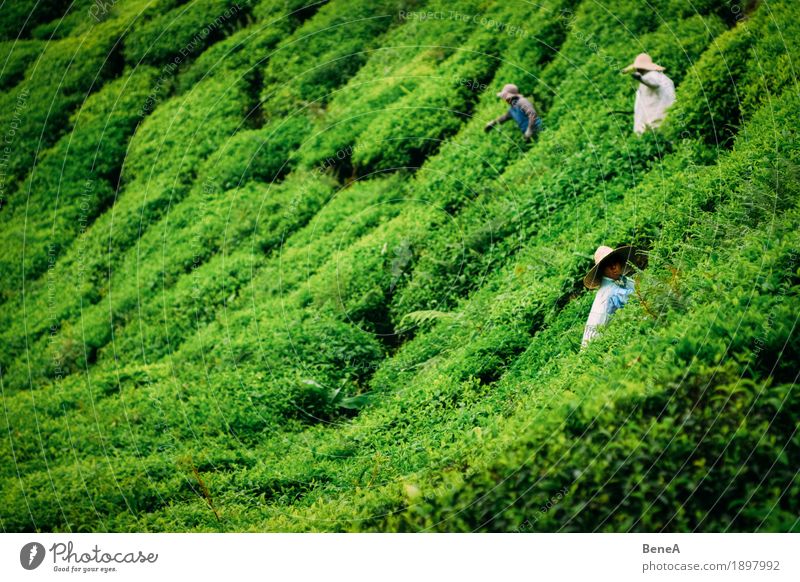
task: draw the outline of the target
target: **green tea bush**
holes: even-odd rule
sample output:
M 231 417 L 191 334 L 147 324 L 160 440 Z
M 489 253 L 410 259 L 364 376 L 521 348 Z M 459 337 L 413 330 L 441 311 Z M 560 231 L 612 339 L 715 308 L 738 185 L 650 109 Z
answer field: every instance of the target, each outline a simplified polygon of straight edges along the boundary
M 51 149 L 41 154 L 39 162 L 22 186 L 25 196 L 12 198 L 2 220 L 9 226 L 0 237 L 0 245 L 4 250 L 0 266 L 8 275 L 2 282 L 2 295 L 9 298 L 20 289 L 22 271 L 28 279 L 35 279 L 83 232 L 89 227 L 97 215 L 112 203 L 126 150 L 127 138 L 140 120 L 137 109 L 146 98 L 156 76 L 156 70 L 140 67 L 129 75 L 109 83 L 98 92 L 90 96 L 71 120 L 72 132 L 58 141 Z
M 14 41 L 4 41 L 0 42 L 0 59 L 2 59 L 3 65 L 0 71 L 0 87 L 4 90 L 8 90 L 12 88 L 22 80 L 28 67 L 38 56 L 44 50 L 44 45 L 40 41 L 28 40 L 18 40 Z
M 313 86 L 319 100 L 311 100 L 309 94 L 295 100 L 295 110 L 289 115 L 272 116 L 271 112 L 289 113 L 289 98 L 284 94 L 264 95 L 265 102 L 257 105 L 247 116 L 256 128 L 242 131 L 227 144 L 217 168 L 219 181 L 227 187 L 251 179 L 270 181 L 280 178 L 295 166 L 294 150 L 309 138 L 312 121 L 326 96 L 347 79 L 341 61 L 351 61 L 355 68 L 361 63 L 362 53 L 393 23 L 390 16 L 351 21 L 342 21 L 338 9 L 325 7 L 287 38 L 283 38 L 271 54 L 263 78 L 261 72 L 263 57 L 256 59 L 251 55 L 240 67 L 258 86 L 266 83 L 273 67 L 285 76 L 292 70 L 296 76 L 286 77 L 298 82 L 307 74 L 322 75 L 314 78 Z M 324 76 L 318 67 L 309 68 L 305 64 L 320 59 L 319 51 L 324 47 L 336 70 Z M 339 40 L 346 26 L 364 27 L 360 34 L 349 35 L 347 45 Z M 311 14 L 308 9 L 296 13 L 303 17 Z M 288 20 L 290 24 L 299 24 L 299 21 Z M 230 59 L 234 64 L 241 59 Z M 294 46 L 302 41 L 300 48 Z
M 394 0 L 382 0 L 376 3 L 359 0 L 345 3 L 334 0 L 321 8 L 316 15 L 283 41 L 264 69 L 262 97 L 265 115 L 268 119 L 281 116 L 292 111 L 299 104 L 327 101 L 326 96 L 330 90 L 344 83 L 366 60 L 368 50 L 377 44 L 380 37 L 396 21 L 399 10 L 416 7 L 418 2 L 404 3 Z M 292 48 L 299 44 L 303 49 L 298 52 Z
M 748 25 L 744 23 L 720 36 L 687 74 L 686 81 L 677 92 L 677 102 L 671 109 L 665 129 L 668 139 L 702 138 L 706 142 L 723 148 L 729 145 L 738 128 L 741 118 L 741 109 L 743 78 L 753 41 Z
M 40 150 L 50 147 L 69 127 L 69 114 L 86 99 L 88 93 L 98 90 L 106 81 L 118 75 L 122 68 L 118 53 L 118 37 L 124 29 L 119 21 L 109 21 L 96 26 L 82 37 L 72 37 L 48 43 L 34 63 L 27 70 L 24 80 L 0 96 L 0 124 L 12 139 L 13 147 L 5 167 L 5 184 L 8 189 L 7 198 L 13 195 L 15 181 L 22 179 L 34 163 Z
M 408 112 L 385 112 L 384 108 L 408 95 L 412 95 L 420 84 L 433 82 L 448 83 L 457 79 L 442 78 L 436 71 L 441 62 L 452 55 L 453 47 L 461 45 L 471 31 L 469 27 L 457 26 L 446 20 L 427 20 L 408 18 L 385 35 L 380 47 L 371 52 L 366 63 L 333 98 L 315 122 L 315 133 L 298 149 L 302 167 L 319 167 L 335 169 L 340 176 L 348 177 L 353 173 L 350 161 L 357 139 L 376 118 L 386 116 L 394 119 L 396 114 L 408 116 Z M 448 7 L 442 3 L 428 3 L 427 8 L 431 10 L 443 10 Z M 425 51 L 420 49 L 421 44 L 429 44 Z
M 246 96 L 241 86 L 216 78 L 203 83 L 202 90 L 167 102 L 140 124 L 130 143 L 122 172 L 123 189 L 114 199 L 113 213 L 104 213 L 78 239 L 38 284 L 32 285 L 27 300 L 29 304 L 38 306 L 27 323 L 28 342 L 37 338 L 45 346 L 47 332 L 53 333 L 80 313 L 81 300 L 97 303 L 115 283 L 116 274 L 108 272 L 108 261 L 115 257 L 123 257 L 136 242 L 142 231 L 165 214 L 170 206 L 188 194 L 194 167 L 214 151 L 217 144 L 235 130 L 241 117 Z M 7 333 L 9 349 L 3 354 L 5 367 L 24 345 L 25 335 L 12 328 Z M 65 370 L 73 370 L 80 355 L 73 351 L 73 346 L 79 346 L 70 337 L 64 340 Z M 48 290 L 53 281 L 74 284 L 82 293 L 54 296 Z M 55 359 L 44 350 L 40 354 L 42 364 L 36 368 L 36 376 L 52 374 L 54 366 L 45 362 L 59 361 L 57 349 Z M 86 340 L 87 351 L 92 359 L 107 332 Z M 212 110 L 216 112 L 211 123 L 205 120 Z M 133 252 L 128 260 L 135 262 L 137 255 Z M 199 183 L 195 189 L 202 191 L 203 185 Z
M 311 219 L 331 194 L 330 186 L 299 176 L 289 184 L 270 187 L 253 182 L 241 187 L 234 201 L 210 191 L 203 200 L 193 199 L 177 206 L 167 218 L 168 224 L 179 236 L 171 239 L 166 253 L 163 244 L 163 232 L 155 231 L 140 240 L 139 261 L 128 266 L 136 272 L 121 273 L 120 280 L 126 282 L 116 293 L 111 310 L 124 326 L 114 332 L 114 345 L 104 344 L 110 358 L 124 354 L 133 357 L 142 354 L 152 357 L 162 354 L 169 347 L 174 350 L 196 327 L 213 318 L 217 308 L 227 304 L 251 278 L 253 265 L 260 263 L 260 257 L 277 249 L 285 235 Z M 101 303 L 84 315 L 85 327 L 106 327 L 109 341 L 111 331 L 103 314 L 110 306 Z M 163 302 L 142 307 L 133 316 L 134 298 L 142 287 L 146 289 L 158 289 Z M 299 201 L 296 188 L 302 183 L 303 196 Z
M 10 40 L 27 37 L 31 30 L 39 24 L 50 20 L 57 14 L 62 14 L 72 3 L 65 0 L 48 0 L 44 1 L 34 0 L 21 0 L 10 5 L 3 10 L 0 20 L 0 40 Z M 83 2 L 78 5 L 82 7 L 88 2 Z
M 183 60 L 186 54 L 198 53 L 233 32 L 248 16 L 252 7 L 250 1 L 224 0 L 205 0 L 178 6 L 146 22 L 132 31 L 125 39 L 125 59 L 130 65 L 147 64 L 162 65 L 173 59 Z
M 218 161 L 210 174 L 210 179 L 224 188 L 231 188 L 251 180 L 257 180 L 265 183 L 269 183 L 282 179 L 295 165 L 293 154 L 298 145 L 308 136 L 310 125 L 308 118 L 301 111 L 298 115 L 270 123 L 259 129 L 239 131 L 227 142 Z
M 196 58 L 186 70 L 179 72 L 178 85 L 182 92 L 189 89 L 202 78 L 231 70 L 248 71 L 248 67 L 252 68 L 258 82 L 259 65 L 266 61 L 279 42 L 315 13 L 324 2 L 307 0 L 293 0 L 289 2 L 282 0 L 266 0 L 252 5 L 252 15 L 255 19 L 254 23 L 231 34 L 226 38 L 211 45 Z M 253 89 L 257 92 L 260 86 Z
M 415 91 L 384 110 L 380 116 L 368 126 L 362 137 L 354 146 L 353 163 L 358 174 L 363 175 L 378 171 L 419 166 L 426 157 L 436 150 L 443 139 L 455 132 L 468 117 L 477 99 L 477 94 L 467 82 L 485 86 L 498 61 L 484 51 L 490 48 L 492 40 L 485 35 L 483 39 L 468 44 L 466 48 L 441 64 L 441 75 L 421 84 Z
M 739 26 L 746 26 L 755 31 L 756 42 L 749 59 L 748 67 L 743 80 L 744 88 L 742 98 L 741 108 L 745 115 L 751 115 L 764 105 L 787 89 L 797 86 L 793 71 L 793 63 L 797 60 L 797 45 L 787 40 L 796 37 L 798 22 L 789 16 L 793 7 L 788 2 L 777 2 L 767 11 L 759 11 L 754 14 L 751 21 L 745 21 Z

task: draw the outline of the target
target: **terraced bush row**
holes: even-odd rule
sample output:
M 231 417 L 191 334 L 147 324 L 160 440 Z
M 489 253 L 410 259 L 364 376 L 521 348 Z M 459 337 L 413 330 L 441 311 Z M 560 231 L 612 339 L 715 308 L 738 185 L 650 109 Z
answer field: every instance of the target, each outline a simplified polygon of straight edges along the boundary
M 28 66 L 25 79 L 0 96 L 0 127 L 4 128 L 5 137 L 12 139 L 13 146 L 6 154 L 4 162 L 3 207 L 9 198 L 18 196 L 17 182 L 25 176 L 36 160 L 38 152 L 53 145 L 69 126 L 69 115 L 85 98 L 88 93 L 102 86 L 104 82 L 118 75 L 122 69 L 118 54 L 118 38 L 124 29 L 120 23 L 110 21 L 95 27 L 82 37 L 73 37 L 47 43 L 32 65 Z
M 0 87 L 4 90 L 8 90 L 12 88 L 22 80 L 28 67 L 37 57 L 41 53 L 43 46 L 42 41 L 30 40 L 0 41 L 0 56 L 3 60 L 3 65 L 0 71 Z
M 118 275 L 130 270 L 122 269 L 107 273 L 107 265 L 127 259 L 133 266 L 142 250 L 131 246 L 151 222 L 157 222 L 172 205 L 187 197 L 186 206 L 199 204 L 207 189 L 230 188 L 236 184 L 226 180 L 226 165 L 235 159 L 240 163 L 236 132 L 247 115 L 249 82 L 245 69 L 208 77 L 199 82 L 190 93 L 162 100 L 160 91 L 153 91 L 144 106 L 155 109 L 137 130 L 131 142 L 122 176 L 124 187 L 112 210 L 72 246 L 71 253 L 56 265 L 46 280 L 38 280 L 28 301 L 41 305 L 34 312 L 35 324 L 28 324 L 28 333 L 39 339 L 39 346 L 49 345 L 52 340 L 43 334 L 52 328 L 51 335 L 63 326 L 70 326 L 82 298 L 94 304 L 114 286 L 115 276 L 125 290 L 119 298 L 128 307 L 117 310 L 123 321 L 137 300 L 136 279 Z M 59 372 L 72 372 L 86 355 L 73 350 L 75 339 L 68 334 L 63 339 L 64 349 L 37 350 L 41 365 L 36 366 L 36 377 L 54 377 Z M 82 295 L 53 298 L 47 294 L 47 280 L 76 280 L 78 289 L 87 289 Z M 112 327 L 104 322 L 95 326 L 87 341 L 89 361 L 110 337 Z M 320 14 L 321 24 L 312 19 L 312 30 L 320 30 L 329 25 L 329 17 Z M 18 330 L 11 330 L 10 346 L 21 346 L 23 338 Z M 7 367 L 17 352 L 13 347 L 4 357 Z M 18 379 L 27 376 L 27 366 L 20 366 Z M 180 264 L 171 266 L 172 273 L 183 271 L 185 267 Z M 214 157 L 203 162 L 213 151 Z
M 150 78 L 151 85 L 146 95 L 135 94 L 130 92 L 133 85 L 125 83 L 129 100 L 123 104 L 128 107 L 120 115 L 120 119 L 112 121 L 115 127 L 123 127 L 123 135 L 118 141 L 112 130 L 99 135 L 97 144 L 90 141 L 84 145 L 86 134 L 81 131 L 76 135 L 63 138 L 63 143 L 71 146 L 74 152 L 72 156 L 64 156 L 65 172 L 71 172 L 70 165 L 75 164 L 81 165 L 83 158 L 73 148 L 91 147 L 114 148 L 124 147 L 128 138 L 136 127 L 130 122 L 139 120 L 148 114 L 156 107 L 169 99 L 171 94 L 174 74 L 191 62 L 195 55 L 199 54 L 204 46 L 199 40 L 208 40 L 211 33 L 203 34 L 205 30 L 205 18 L 210 14 L 217 14 L 213 11 L 219 8 L 226 8 L 220 13 L 224 16 L 227 9 L 232 16 L 245 14 L 245 9 L 249 10 L 249 5 L 228 7 L 212 6 L 205 3 L 196 3 L 189 7 L 183 7 L 190 12 L 182 21 L 185 30 L 199 35 L 198 39 L 192 38 L 193 42 L 179 55 L 177 65 L 173 62 L 167 64 L 161 63 L 155 78 Z M 284 33 L 300 22 L 290 14 L 285 18 L 281 18 L 280 11 L 283 3 L 267 2 L 261 2 L 257 7 L 256 13 L 272 18 L 267 25 L 260 24 L 262 30 L 271 31 L 275 36 Z M 148 20 L 149 12 L 139 13 L 134 11 L 135 6 L 125 4 L 126 12 L 121 15 L 117 14 L 120 8 L 114 5 L 110 10 L 104 11 L 102 20 L 112 19 L 127 22 L 126 18 L 132 16 L 131 21 L 141 17 L 149 23 L 141 28 L 135 28 L 134 40 L 141 30 L 156 30 L 164 23 L 163 18 L 169 17 L 171 23 L 176 15 L 171 13 L 158 18 Z M 29 225 L 27 230 L 40 238 L 48 239 L 48 248 L 56 252 L 50 252 L 50 260 L 56 258 L 66 243 L 72 242 L 75 232 L 74 228 L 63 236 L 52 236 L 46 233 L 45 229 Z M 184 143 L 184 137 L 177 135 L 176 128 L 166 121 L 169 115 L 175 115 L 175 109 L 170 110 L 167 106 L 161 112 L 163 116 L 148 127 L 170 128 L 171 134 L 180 143 Z M 96 157 L 105 161 L 101 162 L 115 167 L 113 172 L 106 172 L 113 176 L 118 176 L 120 159 L 118 155 L 110 155 L 106 156 L 104 151 L 99 151 Z M 152 75 L 155 70 L 140 66 L 137 60 L 134 64 L 133 78 L 148 74 Z M 59 179 L 60 174 L 49 167 L 44 167 L 39 175 L 46 174 L 49 181 Z M 6 297 L 19 287 L 19 278 L 12 278 L 7 282 L 8 287 L 4 294 Z M 31 260 L 28 264 L 42 261 L 40 245 L 34 245 Z M 35 279 L 41 270 L 28 268 L 28 279 Z M 54 190 L 52 184 L 43 184 L 40 189 L 51 194 Z M 86 222 L 84 227 L 91 223 L 94 213 L 84 211 Z M 8 248 L 13 252 L 22 253 L 22 246 L 9 244 Z M 227 32 L 227 28 L 223 30 L 212 21 L 210 30 L 215 30 L 220 33 Z M 17 49 L 10 55 L 20 54 L 20 59 L 27 54 L 23 46 L 23 50 Z M 69 212 L 62 213 L 65 222 L 69 223 L 72 216 Z M 225 22 L 232 26 L 240 21 L 235 19 L 225 18 Z M 113 107 L 106 107 L 112 117 L 117 117 Z M 243 82 L 246 90 L 249 90 L 250 78 Z M 19 206 L 27 202 L 21 197 L 17 197 Z M 7 219 L 20 223 L 19 217 L 11 217 Z M 29 83 L 24 83 L 22 90 L 27 92 Z M 228 75 L 227 83 L 236 78 L 232 75 Z M 172 35 L 167 35 L 171 42 L 175 42 Z M 85 188 L 81 188 L 80 195 L 85 195 Z M 138 39 L 143 43 L 149 45 L 144 40 Z M 204 85 L 209 86 L 213 83 L 209 82 Z M 124 40 L 134 42 L 131 38 Z M 80 114 L 75 117 L 80 120 Z M 70 188 L 64 188 L 68 193 Z M 280 23 L 276 27 L 273 23 Z M 109 89 L 110 93 L 116 89 Z M 191 164 L 195 162 L 190 158 Z M 110 186 L 116 187 L 117 183 Z M 295 17 L 299 11 L 295 11 Z M 173 164 L 171 159 L 168 163 Z M 248 106 L 244 105 L 243 110 Z M 149 164 L 149 160 L 144 163 Z M 168 158 L 171 156 L 162 156 Z
M 216 178 L 227 187 L 252 179 L 268 182 L 281 178 L 295 167 L 294 150 L 310 137 L 313 121 L 339 87 L 363 65 L 371 51 L 383 40 L 383 36 L 397 21 L 397 13 L 401 6 L 397 1 L 349 3 L 346 10 L 337 2 L 325 5 L 309 20 L 280 42 L 267 61 L 251 59 L 247 71 L 259 96 L 258 107 L 251 112 L 249 127 L 231 139 L 225 156 L 219 160 Z
M 300 166 L 309 168 L 320 167 L 333 170 L 344 179 L 352 175 L 352 165 L 348 162 L 357 148 L 356 141 L 376 118 L 385 117 L 397 123 L 410 115 L 407 111 L 389 111 L 385 109 L 403 98 L 410 101 L 420 85 L 440 83 L 446 86 L 460 82 L 474 88 L 474 94 L 479 94 L 482 84 L 473 79 L 450 77 L 451 68 L 442 63 L 459 51 L 459 47 L 474 31 L 474 26 L 455 26 L 445 19 L 428 21 L 408 16 L 398 16 L 401 22 L 370 55 L 365 64 L 335 96 L 316 118 L 312 135 L 300 147 L 298 153 Z M 440 2 L 430 2 L 424 7 L 430 11 L 442 11 L 448 7 Z M 424 111 L 419 117 L 426 118 Z
M 53 29 L 36 38 L 40 41 L 4 42 L 1 57 L 9 66 L 7 80 L 15 84 L 0 96 L 0 126 L 11 142 L 4 165 L 0 210 L 11 197 L 24 196 L 24 191 L 19 191 L 19 183 L 36 163 L 40 154 L 49 148 L 71 129 L 70 118 L 90 94 L 96 92 L 108 81 L 121 75 L 125 66 L 122 47 L 126 35 L 139 23 L 151 17 L 164 3 L 149 3 L 142 0 L 114 7 L 100 19 L 92 18 L 87 11 L 93 6 L 91 2 L 76 2 L 65 19 L 55 18 L 52 22 Z M 29 24 L 35 24 L 38 17 L 47 18 L 59 12 L 59 2 L 36 2 L 36 9 L 26 2 L 13 9 L 7 6 L 3 15 L 13 21 L 20 16 L 15 12 L 18 8 L 30 15 Z
M 91 226 L 94 219 L 113 203 L 124 158 L 127 151 L 128 139 L 141 119 L 138 110 L 146 99 L 158 72 L 153 69 L 142 67 L 109 83 L 86 100 L 75 117 L 72 132 L 42 154 L 36 167 L 22 185 L 23 195 L 12 197 L 3 216 L 5 227 L 0 239 L 4 251 L 0 266 L 7 275 L 2 281 L 3 297 L 8 298 L 19 293 L 23 278 L 33 280 L 41 276 L 57 259 L 79 234 Z
M 47 345 L 59 330 L 80 315 L 82 303 L 98 303 L 118 283 L 117 274 L 125 271 L 116 265 L 127 255 L 135 264 L 135 245 L 141 233 L 166 213 L 172 204 L 185 197 L 192 188 L 192 178 L 202 160 L 216 151 L 217 145 L 238 126 L 247 97 L 242 87 L 222 79 L 213 79 L 203 84 L 200 91 L 164 104 L 150 115 L 132 138 L 122 172 L 123 189 L 114 200 L 114 205 L 95 220 L 44 276 L 31 284 L 25 298 L 28 314 L 26 323 L 29 344 L 38 339 L 39 345 Z M 3 353 L 3 364 L 12 379 L 11 387 L 26 385 L 27 365 L 16 369 L 10 364 L 25 344 L 25 335 L 17 327 L 3 326 L 9 349 Z M 36 366 L 33 378 L 54 377 L 58 367 L 69 373 L 85 354 L 66 354 L 44 349 L 36 351 L 36 358 L 53 364 Z M 10 303 L 3 315 L 7 321 L 22 325 Z M 54 294 L 49 291 L 57 286 L 77 289 L 78 293 Z M 89 337 L 86 345 L 98 347 Z M 63 358 L 64 366 L 57 364 Z
M 23 0 L 14 3 L 4 10 L 0 19 L 0 37 L 4 40 L 12 40 L 20 37 L 25 38 L 35 27 L 52 19 L 55 14 L 63 14 L 71 3 L 64 0 L 52 0 L 46 1 Z M 88 2 L 81 2 L 77 5 L 82 8 L 89 4 Z
M 125 59 L 130 65 L 148 64 L 161 66 L 172 60 L 185 58 L 185 53 L 198 53 L 235 31 L 249 16 L 253 2 L 246 0 L 208 0 L 203 2 L 192 2 L 178 5 L 135 28 L 125 40 Z

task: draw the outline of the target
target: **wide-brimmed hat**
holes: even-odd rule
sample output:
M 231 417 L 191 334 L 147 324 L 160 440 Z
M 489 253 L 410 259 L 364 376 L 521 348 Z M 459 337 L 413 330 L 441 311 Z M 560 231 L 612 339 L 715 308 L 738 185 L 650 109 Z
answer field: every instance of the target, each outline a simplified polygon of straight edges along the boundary
M 652 58 L 646 53 L 641 53 L 635 57 L 634 63 L 622 70 L 626 73 L 637 69 L 641 69 L 651 71 L 663 71 L 665 68 L 653 62 Z
M 501 91 L 496 94 L 499 97 L 505 100 L 513 96 L 520 95 L 518 87 L 514 84 L 506 84 Z
M 632 259 L 635 251 L 633 247 L 628 245 L 614 249 L 608 246 L 600 245 L 594 253 L 594 258 L 595 264 L 584 277 L 583 281 L 586 288 L 591 289 L 595 289 L 599 287 L 602 276 L 602 267 L 612 258 L 620 259 L 623 263 L 625 268 L 623 272 L 628 273 L 628 261 Z

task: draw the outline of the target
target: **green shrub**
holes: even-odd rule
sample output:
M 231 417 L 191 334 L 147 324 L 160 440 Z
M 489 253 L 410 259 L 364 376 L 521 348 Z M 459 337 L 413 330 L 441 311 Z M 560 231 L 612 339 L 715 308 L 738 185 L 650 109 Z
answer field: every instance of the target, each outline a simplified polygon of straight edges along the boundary
M 676 104 L 671 108 L 665 128 L 667 139 L 701 138 L 708 144 L 724 148 L 729 146 L 741 120 L 741 91 L 747 62 L 753 42 L 752 33 L 748 25 L 744 23 L 720 36 L 689 71 L 683 84 L 676 92 L 677 98 Z
M 88 93 L 98 90 L 106 81 L 120 73 L 122 67 L 117 55 L 117 41 L 122 30 L 118 22 L 111 21 L 95 27 L 83 37 L 73 37 L 48 43 L 33 66 L 29 67 L 24 80 L 0 96 L 0 127 L 6 128 L 6 139 L 12 139 L 13 146 L 4 169 L 5 173 L 6 198 L 13 194 L 15 181 L 23 178 L 34 164 L 39 151 L 50 147 L 69 129 L 69 114 L 86 99 Z
M 375 172 L 418 167 L 431 153 L 436 151 L 443 140 L 456 131 L 469 116 L 479 94 L 468 83 L 485 87 L 497 63 L 496 59 L 485 51 L 491 47 L 493 39 L 484 35 L 442 63 L 438 75 L 422 83 L 416 90 L 386 109 L 368 126 L 363 135 L 354 145 L 353 163 L 358 174 L 363 175 Z
M 262 97 L 266 118 L 279 117 L 290 112 L 299 104 L 324 103 L 330 90 L 344 83 L 366 60 L 367 50 L 376 45 L 380 36 L 394 23 L 399 10 L 413 8 L 418 2 L 402 3 L 397 0 L 382 0 L 376 3 L 363 0 L 343 2 L 334 0 L 321 8 L 315 16 L 282 42 L 264 69 Z M 297 44 L 303 48 L 299 51 L 294 48 Z
M 2 296 L 9 298 L 20 290 L 22 270 L 28 279 L 38 278 L 80 234 L 90 227 L 95 217 L 112 203 L 125 154 L 128 138 L 139 121 L 138 108 L 145 100 L 156 76 L 155 70 L 140 66 L 136 71 L 110 83 L 88 98 L 71 120 L 72 132 L 40 155 L 40 161 L 22 186 L 26 198 L 14 197 L 2 219 L 10 226 L 0 236 L 0 245 L 4 250 L 0 266 L 8 275 L 2 282 Z
M 231 33 L 246 19 L 251 9 L 250 2 L 233 0 L 206 0 L 178 6 L 136 27 L 125 39 L 125 61 L 134 66 L 141 64 L 163 65 L 169 61 L 183 62 L 186 58 L 190 58 Z
M 302 112 L 294 116 L 270 123 L 259 129 L 240 131 L 225 144 L 218 161 L 209 173 L 209 179 L 227 189 L 250 180 L 256 180 L 266 183 L 277 181 L 290 172 L 295 164 L 293 154 L 298 145 L 308 136 L 310 124 L 308 119 Z
M 358 139 L 377 117 L 387 117 L 395 121 L 397 116 L 410 117 L 411 111 L 384 111 L 385 107 L 413 94 L 421 84 L 430 88 L 436 81 L 455 84 L 459 79 L 451 79 L 439 69 L 444 60 L 453 56 L 453 47 L 460 45 L 472 31 L 471 27 L 460 26 L 446 20 L 427 20 L 412 18 L 404 20 L 383 38 L 380 48 L 370 53 L 368 61 L 331 100 L 315 121 L 315 133 L 298 149 L 303 167 L 318 167 L 335 169 L 340 176 L 349 177 L 354 173 L 350 160 Z M 427 9 L 447 9 L 446 3 L 428 3 Z M 419 49 L 421 44 L 432 44 L 424 50 Z M 480 91 L 480 83 L 475 83 L 474 92 Z M 461 79 L 465 84 L 471 80 Z
M 745 116 L 753 115 L 761 106 L 769 104 L 770 100 L 779 97 L 782 92 L 792 87 L 796 87 L 796 80 L 792 68 L 798 54 L 796 44 L 786 40 L 797 37 L 797 20 L 791 17 L 791 12 L 794 8 L 791 2 L 780 1 L 771 3 L 769 11 L 759 11 L 754 14 L 751 22 L 746 21 L 742 24 L 752 29 L 756 40 L 742 84 L 742 99 L 741 108 Z
M 0 57 L 3 63 L 2 72 L 0 72 L 0 87 L 4 90 L 8 90 L 12 88 L 24 78 L 25 73 L 29 66 L 38 56 L 44 50 L 44 45 L 38 41 L 16 40 L 18 41 L 4 41 L 0 42 Z
M 21 0 L 10 4 L 3 11 L 0 20 L 0 39 L 11 40 L 18 38 L 26 38 L 30 31 L 39 24 L 56 18 L 65 12 L 72 3 L 66 0 Z M 79 3 L 82 8 L 87 2 Z
M 253 89 L 256 93 L 260 90 L 260 79 L 258 75 L 258 65 L 267 60 L 277 44 L 318 10 L 322 2 L 311 2 L 307 0 L 293 0 L 289 2 L 282 0 L 266 0 L 252 6 L 252 14 L 256 22 L 231 34 L 226 38 L 213 44 L 193 61 L 188 68 L 179 74 L 178 85 L 182 92 L 190 89 L 193 85 L 206 76 L 232 70 L 248 71 L 253 69 L 254 82 L 259 84 Z

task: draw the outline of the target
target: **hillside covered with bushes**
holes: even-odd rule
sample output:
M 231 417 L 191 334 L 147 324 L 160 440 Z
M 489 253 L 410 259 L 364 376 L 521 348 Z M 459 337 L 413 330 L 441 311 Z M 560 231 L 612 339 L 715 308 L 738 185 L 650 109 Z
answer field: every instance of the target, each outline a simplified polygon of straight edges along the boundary
M 800 531 L 800 331 L 800 90 L 800 25 L 793 0 L 545 0 L 530 2 L 416 0 L 20 0 L 0 7 L 0 396 L 0 525 L 4 531 Z M 634 297 L 584 350 L 579 344 L 594 295 L 581 284 L 600 245 L 634 244 L 644 255 Z M 640 52 L 650 53 L 675 83 L 677 99 L 662 127 L 639 136 L 631 131 L 635 82 L 620 72 Z M 513 82 L 539 109 L 545 130 L 529 144 L 511 123 L 485 133 L 483 126 L 508 108 L 495 94 Z

